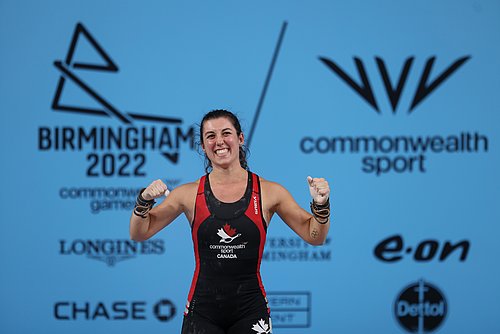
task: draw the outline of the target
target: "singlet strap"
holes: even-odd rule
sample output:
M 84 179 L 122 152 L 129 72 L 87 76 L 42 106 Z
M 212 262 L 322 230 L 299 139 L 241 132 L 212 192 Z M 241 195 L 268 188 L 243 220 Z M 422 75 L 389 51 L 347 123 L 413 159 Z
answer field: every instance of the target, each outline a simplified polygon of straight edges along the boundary
M 205 184 L 205 180 L 207 176 L 205 175 L 204 175 L 200 178 L 197 194 L 199 196 L 204 194 Z
M 191 226 L 192 230 L 196 227 L 197 229 L 201 223 L 210 215 L 210 213 L 207 207 L 206 200 L 204 192 L 205 188 L 205 180 L 206 176 L 202 176 L 200 179 L 197 193 L 195 203 L 195 209 L 193 221 Z
M 251 173 L 252 175 L 252 192 L 260 195 L 260 185 L 259 176 L 257 174 L 253 173 Z
M 250 202 L 246 211 L 246 215 L 254 221 L 260 227 L 262 227 L 264 232 L 268 231 L 267 230 L 267 224 L 264 218 L 261 191 L 260 183 L 260 179 L 258 175 L 254 173 L 250 173 L 252 174 L 252 199 L 251 204 Z

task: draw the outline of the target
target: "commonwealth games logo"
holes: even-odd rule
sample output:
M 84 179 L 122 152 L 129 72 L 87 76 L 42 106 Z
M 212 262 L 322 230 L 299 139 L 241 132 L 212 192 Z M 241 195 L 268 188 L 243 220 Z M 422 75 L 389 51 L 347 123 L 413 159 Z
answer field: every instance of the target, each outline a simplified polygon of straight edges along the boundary
M 145 176 L 146 152 L 157 151 L 172 163 L 177 164 L 179 159 L 179 153 L 182 145 L 188 145 L 190 149 L 194 149 L 195 133 L 193 126 L 182 127 L 183 120 L 176 117 L 165 117 L 124 111 L 105 98 L 104 94 L 94 87 L 88 82 L 95 81 L 102 73 L 117 73 L 120 69 L 105 50 L 82 24 L 78 23 L 74 31 L 66 58 L 62 60 L 56 60 L 54 64 L 60 75 L 51 107 L 55 111 L 91 116 L 98 116 L 117 120 L 117 126 L 98 126 L 57 126 L 53 127 L 43 126 L 38 129 L 38 147 L 40 151 L 87 151 L 87 177 L 114 176 Z M 99 90 L 107 90 L 101 87 Z

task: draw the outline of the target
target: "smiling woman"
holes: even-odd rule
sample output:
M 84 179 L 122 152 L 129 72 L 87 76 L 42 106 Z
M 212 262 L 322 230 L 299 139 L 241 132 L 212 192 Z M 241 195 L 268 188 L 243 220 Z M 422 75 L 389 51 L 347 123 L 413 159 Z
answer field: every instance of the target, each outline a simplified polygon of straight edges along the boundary
M 248 170 L 244 145 L 245 139 L 238 118 L 230 111 L 219 109 L 208 113 L 203 117 L 200 127 L 200 143 L 204 153 L 206 174 L 196 181 L 179 186 L 170 193 L 163 181 L 156 180 L 139 193 L 130 222 L 130 235 L 133 240 L 140 241 L 147 240 L 184 213 L 191 225 L 196 265 L 184 315 L 182 334 L 199 334 L 203 333 L 218 334 L 241 334 L 272 333 L 270 312 L 260 274 L 260 269 L 267 229 L 273 215 L 277 213 L 283 221 L 305 241 L 313 245 L 321 245 L 325 242 L 330 223 L 329 185 L 326 179 L 307 177 L 311 198 L 311 214 L 300 207 L 286 189 L 278 184 L 264 179 Z M 156 198 L 169 194 L 161 204 L 153 208 Z
M 200 142 L 204 152 L 205 152 L 205 171 L 208 173 L 213 168 L 211 160 L 206 152 L 205 145 L 217 147 L 217 144 L 222 145 L 218 148 L 219 154 L 223 154 L 227 152 L 222 139 L 225 138 L 229 140 L 228 142 L 231 143 L 235 137 L 230 135 L 236 134 L 238 142 L 238 149 L 240 166 L 244 169 L 248 169 L 247 159 L 246 161 L 247 153 L 246 145 L 244 147 L 244 137 L 239 120 L 237 118 L 234 114 L 226 110 L 218 109 L 207 113 L 203 118 L 200 127 Z M 220 132 L 219 141 L 217 141 L 217 130 Z

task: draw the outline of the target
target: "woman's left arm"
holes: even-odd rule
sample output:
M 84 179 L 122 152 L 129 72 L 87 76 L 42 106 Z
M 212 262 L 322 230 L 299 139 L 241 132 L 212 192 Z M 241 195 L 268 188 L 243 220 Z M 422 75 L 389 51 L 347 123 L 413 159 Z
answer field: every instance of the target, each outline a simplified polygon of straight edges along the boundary
M 285 223 L 305 241 L 313 245 L 321 245 L 325 242 L 330 225 L 329 206 L 330 189 L 327 181 L 322 178 L 314 178 L 308 177 L 309 188 L 313 203 L 312 210 L 314 214 L 308 212 L 298 205 L 289 192 L 283 187 L 276 183 L 270 183 L 269 192 L 269 198 L 273 203 L 272 211 L 276 212 Z

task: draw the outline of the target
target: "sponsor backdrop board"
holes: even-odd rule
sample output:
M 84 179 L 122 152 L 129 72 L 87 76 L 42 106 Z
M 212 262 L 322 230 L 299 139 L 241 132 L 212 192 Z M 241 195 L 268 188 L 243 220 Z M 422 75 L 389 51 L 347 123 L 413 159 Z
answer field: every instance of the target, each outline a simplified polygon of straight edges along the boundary
M 139 244 L 128 240 L 128 222 L 137 190 L 160 177 L 172 188 L 198 178 L 205 172 L 197 144 L 198 123 L 205 112 L 217 108 L 230 109 L 240 116 L 251 154 L 248 162 L 255 173 L 284 185 L 305 209 L 309 204 L 306 176 L 326 177 L 332 186 L 333 224 L 326 244 L 319 248 L 305 244 L 276 216 L 271 221 L 261 272 L 270 303 L 275 333 L 499 333 L 500 270 L 497 257 L 500 187 L 499 166 L 500 5 L 498 1 L 256 1 L 0 1 L 0 92 L 2 163 L 1 303 L 1 333 L 178 333 L 195 263 L 188 221 L 183 216 L 148 241 Z

